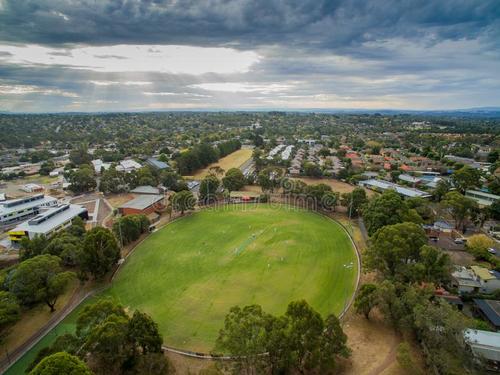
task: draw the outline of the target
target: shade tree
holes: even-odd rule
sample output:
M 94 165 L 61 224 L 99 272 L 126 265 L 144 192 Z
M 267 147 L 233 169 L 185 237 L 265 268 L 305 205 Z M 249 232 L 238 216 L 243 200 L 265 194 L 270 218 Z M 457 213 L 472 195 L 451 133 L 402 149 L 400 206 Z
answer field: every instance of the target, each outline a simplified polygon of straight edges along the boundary
M 48 356 L 40 361 L 34 369 L 30 371 L 29 375 L 58 375 L 62 374 L 73 375 L 92 375 L 91 371 L 81 359 L 75 356 L 62 351 Z
M 420 250 L 427 242 L 427 238 L 423 229 L 417 224 L 405 222 L 385 226 L 381 228 L 373 235 L 371 243 L 365 253 L 366 264 L 369 269 L 373 269 L 379 271 L 383 277 L 392 278 L 411 279 L 412 275 L 411 269 L 420 259 Z
M 334 373 L 335 369 L 337 356 L 347 357 L 350 353 L 346 343 L 347 339 L 336 316 L 330 315 L 323 319 L 320 314 L 304 301 L 294 301 L 289 304 L 284 315 L 279 317 L 264 313 L 261 307 L 257 305 L 248 306 L 243 308 L 233 307 L 226 317 L 224 327 L 220 332 L 216 344 L 216 352 L 222 352 L 235 356 L 235 362 L 231 368 L 233 373 L 243 373 L 248 374 L 269 372 L 275 374 L 292 373 L 296 372 L 303 373 L 318 372 L 324 374 Z
M 477 203 L 473 200 L 463 195 L 456 191 L 452 191 L 447 193 L 441 203 L 442 207 L 446 209 L 455 221 L 455 228 L 463 231 L 465 228 L 466 221 L 471 218 L 477 208 Z
M 226 173 L 222 180 L 222 183 L 225 189 L 229 191 L 237 191 L 242 189 L 246 185 L 246 181 L 245 177 L 242 172 L 239 168 L 230 168 Z
M 9 328 L 20 319 L 20 315 L 21 309 L 17 299 L 15 295 L 7 291 L 0 291 L 0 344 L 11 329 Z
M 196 200 L 192 192 L 188 190 L 183 190 L 176 193 L 171 196 L 171 201 L 173 209 L 181 212 L 182 215 L 186 211 L 191 210 L 195 207 Z
M 387 190 L 382 194 L 371 199 L 363 208 L 363 217 L 369 236 L 373 235 L 377 230 L 385 226 L 405 222 L 403 221 L 413 222 L 418 224 L 422 223 L 422 219 L 414 209 L 409 209 L 406 203 L 398 193 L 392 190 Z
M 101 278 L 109 272 L 118 261 L 120 258 L 120 249 L 116 238 L 112 232 L 109 229 L 101 227 L 96 227 L 87 232 L 83 244 L 83 250 L 80 259 L 80 267 L 82 272 L 92 275 L 95 278 Z
M 40 255 L 22 262 L 13 272 L 8 282 L 8 290 L 15 295 L 22 304 L 30 306 L 39 302 L 45 302 L 52 312 L 55 311 L 55 305 L 59 296 L 63 294 L 70 282 L 76 275 L 72 272 L 62 270 L 60 257 L 51 255 Z

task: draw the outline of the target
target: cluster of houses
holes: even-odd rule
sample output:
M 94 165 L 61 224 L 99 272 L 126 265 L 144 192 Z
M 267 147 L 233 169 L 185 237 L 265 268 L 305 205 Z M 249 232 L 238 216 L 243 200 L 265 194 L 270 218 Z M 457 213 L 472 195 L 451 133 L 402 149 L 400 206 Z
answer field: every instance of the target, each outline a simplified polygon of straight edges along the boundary
M 320 156 L 318 152 L 322 149 L 322 145 L 314 143 L 310 140 L 302 140 L 302 143 L 306 143 L 310 146 L 306 149 L 301 146 L 296 152 L 292 160 L 288 169 L 288 174 L 291 176 L 299 176 L 303 172 L 302 168 L 305 163 L 317 164 L 324 169 L 324 173 L 334 177 L 343 167 L 338 157 L 334 156 Z
M 457 289 L 458 295 L 452 295 L 445 293 L 439 297 L 456 306 L 467 315 L 473 317 L 482 319 L 489 326 L 489 330 L 467 329 L 464 333 L 464 341 L 477 361 L 488 370 L 496 371 L 500 371 L 500 300 L 486 297 L 500 291 L 500 272 L 493 270 L 489 270 L 480 266 L 474 265 L 469 267 L 457 267 L 452 274 L 452 279 L 451 286 Z M 464 299 L 467 295 L 472 295 L 477 296 L 465 304 Z
M 289 168 L 288 169 L 288 173 L 292 176 L 298 176 L 301 174 L 301 170 L 304 158 L 306 154 L 306 151 L 302 148 L 300 148 L 296 153 L 293 159 Z

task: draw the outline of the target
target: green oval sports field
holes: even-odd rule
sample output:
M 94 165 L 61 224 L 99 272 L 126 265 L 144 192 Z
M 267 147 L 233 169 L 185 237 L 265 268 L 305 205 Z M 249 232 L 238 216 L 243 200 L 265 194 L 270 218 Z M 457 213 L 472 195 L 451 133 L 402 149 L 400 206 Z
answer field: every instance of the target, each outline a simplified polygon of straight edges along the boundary
M 111 287 L 104 294 L 112 296 L 131 309 L 140 309 L 150 314 L 158 323 L 166 345 L 178 348 L 206 352 L 212 349 L 219 330 L 223 325 L 225 315 L 233 305 L 261 304 L 268 313 L 282 314 L 291 300 L 305 299 L 316 309 L 323 314 L 333 313 L 338 314 L 345 308 L 355 289 L 358 269 L 356 253 L 346 232 L 338 223 L 318 214 L 302 210 L 280 206 L 257 205 L 251 206 L 232 205 L 219 208 L 204 210 L 178 220 L 155 232 L 136 248 L 116 277 Z

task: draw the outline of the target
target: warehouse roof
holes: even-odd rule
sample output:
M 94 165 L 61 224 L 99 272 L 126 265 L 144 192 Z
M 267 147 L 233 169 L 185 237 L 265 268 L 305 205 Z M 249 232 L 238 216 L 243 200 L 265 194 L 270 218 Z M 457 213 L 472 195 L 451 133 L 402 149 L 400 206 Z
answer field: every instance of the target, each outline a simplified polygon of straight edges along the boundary
M 18 225 L 13 231 L 26 231 L 28 232 L 44 234 L 49 232 L 60 225 L 87 211 L 87 209 L 81 206 L 72 204 L 66 204 L 46 209 L 40 214 L 29 220 Z
M 159 195 L 160 191 L 158 188 L 149 185 L 145 185 L 143 186 L 139 186 L 129 192 L 136 194 L 148 194 Z
M 44 196 L 44 194 L 40 194 L 32 196 L 0 202 L 0 215 L 3 215 L 38 206 L 42 205 L 46 205 L 49 203 L 56 202 L 57 200 L 56 198 L 48 196 Z
M 395 191 L 401 195 L 408 197 L 422 197 L 424 198 L 432 196 L 426 192 L 416 189 L 407 188 L 391 182 L 374 179 L 368 179 L 370 180 L 360 181 L 359 185 L 370 187 L 378 188 L 385 191 L 390 189 Z
M 164 195 L 141 195 L 127 202 L 119 207 L 120 208 L 130 208 L 132 209 L 143 210 L 152 205 L 158 203 L 164 199 Z

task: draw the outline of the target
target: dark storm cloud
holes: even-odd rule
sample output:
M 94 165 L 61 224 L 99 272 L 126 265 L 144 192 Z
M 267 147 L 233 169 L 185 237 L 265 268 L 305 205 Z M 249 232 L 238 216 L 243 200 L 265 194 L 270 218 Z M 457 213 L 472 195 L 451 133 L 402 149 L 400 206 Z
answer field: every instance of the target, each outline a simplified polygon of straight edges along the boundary
M 440 40 L 484 37 L 492 41 L 500 39 L 500 0 L 440 0 L 432 1 L 416 0 L 412 1 L 390 0 L 294 0 L 290 1 L 276 0 L 191 0 L 181 1 L 75 0 L 2 0 L 0 12 L 0 40 L 19 43 L 32 43 L 56 45 L 65 43 L 114 44 L 120 43 L 213 45 L 230 44 L 244 48 L 261 45 L 282 43 L 313 48 L 339 48 L 382 38 L 425 38 L 428 44 Z
M 500 104 L 500 0 L 177 0 L 77 0 L 0 0 L 0 45 L 17 47 L 0 49 L 0 109 L 57 110 L 96 110 L 183 108 L 273 108 L 290 106 L 295 108 L 344 107 L 454 108 Z M 208 69 L 194 74 L 187 69 L 168 70 L 168 56 L 155 63 L 152 59 L 166 45 L 234 48 L 243 53 L 255 53 L 259 57 L 248 68 L 222 72 Z M 197 51 L 195 57 L 186 54 L 186 65 L 209 66 Z M 137 51 L 137 45 L 143 45 L 136 56 L 124 56 L 118 45 L 122 43 L 127 51 Z M 88 46 L 106 46 L 90 56 L 80 52 Z M 214 66 L 231 65 L 224 57 Z M 120 68 L 128 64 L 135 68 L 130 71 Z M 49 57 L 40 59 L 45 52 Z

